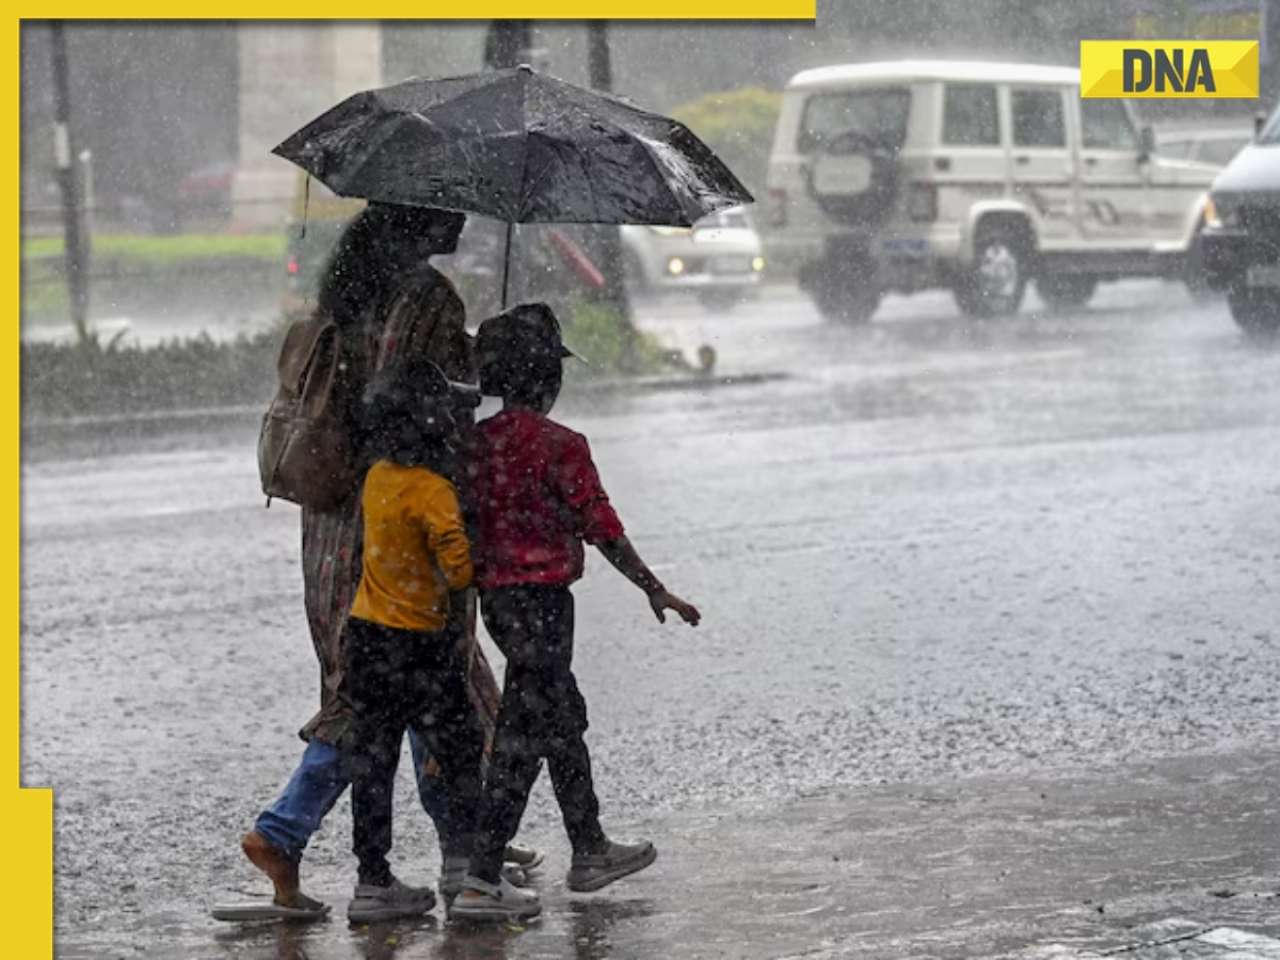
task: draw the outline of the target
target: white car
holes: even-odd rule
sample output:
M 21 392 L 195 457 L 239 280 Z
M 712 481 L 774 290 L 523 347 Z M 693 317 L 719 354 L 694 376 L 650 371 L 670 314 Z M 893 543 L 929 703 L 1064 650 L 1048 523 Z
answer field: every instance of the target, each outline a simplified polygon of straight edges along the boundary
M 1084 305 L 1101 281 L 1129 276 L 1190 276 L 1207 189 L 1219 167 L 1158 156 L 1151 129 L 1139 127 L 1124 100 L 1080 99 L 1078 69 L 1064 67 L 948 61 L 902 61 L 826 67 L 798 73 L 785 91 L 769 165 L 767 251 L 773 260 L 796 267 L 800 282 L 827 316 L 853 320 L 868 320 L 884 293 L 950 287 L 963 311 L 977 315 L 1009 314 L 1018 310 L 1030 279 L 1050 305 Z
M 711 307 L 728 307 L 754 290 L 761 281 L 765 265 L 761 241 L 745 208 L 734 208 L 703 219 L 691 229 L 684 228 L 625 225 L 620 228 L 628 283 L 633 294 L 692 293 Z

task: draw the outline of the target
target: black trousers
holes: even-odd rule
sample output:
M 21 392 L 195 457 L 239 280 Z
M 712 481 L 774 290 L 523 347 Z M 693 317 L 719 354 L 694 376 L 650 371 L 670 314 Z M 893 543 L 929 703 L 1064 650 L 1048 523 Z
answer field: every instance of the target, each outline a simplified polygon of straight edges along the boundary
M 413 724 L 439 764 L 449 798 L 447 821 L 441 841 L 446 853 L 467 854 L 475 841 L 475 816 L 480 803 L 483 732 L 466 690 L 465 669 L 454 638 L 446 631 L 426 633 L 396 629 L 352 618 L 344 642 L 344 668 L 354 716 L 346 757 L 352 784 L 353 850 L 359 861 L 359 882 L 385 885 L 392 877 L 387 857 L 392 845 L 392 803 L 395 774 L 406 729 Z
M 472 860 L 472 872 L 487 882 L 497 882 L 504 848 L 516 834 L 532 788 L 545 756 L 564 824 L 575 853 L 593 852 L 604 842 L 588 752 L 583 736 L 588 727 L 586 705 L 571 669 L 573 646 L 574 600 L 568 587 L 522 586 L 485 591 L 481 597 L 481 613 L 489 633 L 507 659 L 502 703 L 499 711 L 478 824 L 477 845 Z

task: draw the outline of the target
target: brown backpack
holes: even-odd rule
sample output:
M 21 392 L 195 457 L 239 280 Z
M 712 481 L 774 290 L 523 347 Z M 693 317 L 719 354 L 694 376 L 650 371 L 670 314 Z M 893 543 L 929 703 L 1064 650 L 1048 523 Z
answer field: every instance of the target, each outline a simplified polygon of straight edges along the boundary
M 264 417 L 258 444 L 258 463 L 262 487 L 269 500 L 279 498 L 323 512 L 340 506 L 358 485 L 359 476 L 349 422 L 349 382 L 344 373 L 343 337 L 331 317 L 318 314 L 292 323 L 285 337 L 278 360 L 279 388 Z

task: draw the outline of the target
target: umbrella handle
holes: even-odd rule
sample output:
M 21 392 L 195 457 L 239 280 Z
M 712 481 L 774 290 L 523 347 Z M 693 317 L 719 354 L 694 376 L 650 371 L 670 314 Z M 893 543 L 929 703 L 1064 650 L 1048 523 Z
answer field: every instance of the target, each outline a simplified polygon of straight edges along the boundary
M 515 226 L 514 222 L 508 222 L 506 234 L 503 275 L 501 307 L 502 311 L 506 311 L 508 304 L 509 281 L 511 254 L 513 235 Z

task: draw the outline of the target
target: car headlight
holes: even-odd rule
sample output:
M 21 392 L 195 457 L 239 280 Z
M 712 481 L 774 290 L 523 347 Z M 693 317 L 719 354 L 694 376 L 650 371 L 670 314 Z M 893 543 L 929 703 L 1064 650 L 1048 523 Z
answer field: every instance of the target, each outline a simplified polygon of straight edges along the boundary
M 1206 201 L 1203 213 L 1203 218 L 1206 226 L 1216 229 L 1236 227 L 1239 223 L 1239 211 L 1238 207 L 1228 202 L 1224 203 L 1221 198 L 1216 199 L 1211 195 Z
M 685 272 L 686 265 L 680 257 L 673 257 L 668 261 L 667 268 L 669 273 L 674 276 L 679 276 Z
M 757 256 L 752 259 L 751 266 L 753 271 L 757 273 L 763 272 L 765 265 L 765 258 L 762 256 Z
M 1218 213 L 1216 205 L 1212 197 L 1206 199 L 1203 211 L 1203 218 L 1206 226 L 1217 229 L 1222 227 L 1223 224 Z

